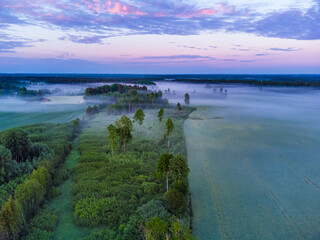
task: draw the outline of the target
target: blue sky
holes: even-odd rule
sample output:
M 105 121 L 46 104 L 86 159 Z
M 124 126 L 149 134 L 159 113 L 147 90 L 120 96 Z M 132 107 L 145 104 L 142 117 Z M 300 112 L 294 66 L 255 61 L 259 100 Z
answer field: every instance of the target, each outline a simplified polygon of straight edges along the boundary
M 102 0 L 2 0 L 0 4 L 0 72 L 25 73 L 29 72 L 48 73 L 205 73 L 320 73 L 320 0 L 258 0 L 254 1 L 242 0 L 216 1 L 201 0 L 197 1 L 165 0 L 157 1 L 143 0 L 139 1 L 129 0 L 118 1 Z

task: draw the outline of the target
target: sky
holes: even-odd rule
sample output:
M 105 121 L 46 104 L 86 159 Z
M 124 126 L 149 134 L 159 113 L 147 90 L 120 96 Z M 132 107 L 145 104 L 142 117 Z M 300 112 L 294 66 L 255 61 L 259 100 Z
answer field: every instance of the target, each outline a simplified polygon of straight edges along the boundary
M 320 74 L 320 0 L 227 0 L 223 1 L 207 0 L 124 0 L 120 1 L 106 0 L 0 0 L 0 73 L 96 73 L 185 74 Z

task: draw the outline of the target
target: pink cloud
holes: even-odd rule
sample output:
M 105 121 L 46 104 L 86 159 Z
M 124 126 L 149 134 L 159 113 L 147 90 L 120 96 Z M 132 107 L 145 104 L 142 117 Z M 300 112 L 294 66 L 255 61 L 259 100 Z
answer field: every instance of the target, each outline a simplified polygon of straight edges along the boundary
M 222 3 L 214 7 L 209 8 L 195 9 L 191 11 L 181 14 L 180 14 L 177 16 L 189 18 L 195 17 L 212 16 L 218 14 L 234 14 L 235 12 L 235 7 L 233 6 L 229 6 L 228 4 Z
M 146 15 L 148 14 L 141 11 L 140 11 L 135 7 L 131 5 L 123 3 L 119 1 L 115 1 L 107 0 L 109 1 L 101 0 L 82 0 L 82 2 L 86 4 L 87 8 L 93 13 L 97 14 L 104 13 L 108 13 L 118 15 L 136 15 L 143 16 L 141 15 Z

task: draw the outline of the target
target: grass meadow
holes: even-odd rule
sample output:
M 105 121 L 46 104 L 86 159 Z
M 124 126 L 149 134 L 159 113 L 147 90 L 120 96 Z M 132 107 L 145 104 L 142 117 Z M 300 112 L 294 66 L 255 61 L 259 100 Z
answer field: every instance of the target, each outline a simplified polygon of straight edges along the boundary
M 320 152 L 319 143 L 320 139 L 319 135 L 312 131 L 313 126 L 307 126 L 293 120 L 281 120 L 270 117 L 253 117 L 248 114 L 243 114 L 231 107 L 201 107 L 196 111 L 192 113 L 184 125 L 188 159 L 191 171 L 189 177 L 189 182 L 192 196 L 193 214 L 193 233 L 200 239 L 243 239 L 271 239 L 292 240 L 296 239 L 315 240 L 320 238 L 320 221 L 319 217 L 320 207 L 320 164 L 319 160 Z

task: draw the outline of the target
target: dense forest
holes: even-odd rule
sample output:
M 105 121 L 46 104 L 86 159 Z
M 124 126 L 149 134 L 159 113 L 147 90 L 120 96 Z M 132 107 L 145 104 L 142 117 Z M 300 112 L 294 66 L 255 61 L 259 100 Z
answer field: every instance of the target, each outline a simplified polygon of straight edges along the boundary
M 155 85 L 155 83 L 149 79 L 147 78 L 136 78 L 120 77 L 114 78 L 116 77 L 103 78 L 105 77 L 87 77 L 86 75 L 80 76 L 43 76 L 21 75 L 2 75 L 4 76 L 0 76 L 0 82 L 6 81 L 10 81 L 10 82 L 14 81 L 35 82 L 35 83 L 39 82 L 52 83 L 63 83 L 61 84 L 70 83 L 92 83 L 96 82 L 101 83 L 101 82 L 106 83 L 124 83 L 122 82 L 144 85 Z
M 0 82 L 11 82 L 15 81 L 55 83 L 92 83 L 96 82 L 113 83 L 124 83 L 122 82 L 144 85 L 155 85 L 155 81 L 165 81 L 169 79 L 174 82 L 180 82 L 206 84 L 242 84 L 258 86 L 270 86 L 315 87 L 319 87 L 320 83 L 319 76 L 313 75 L 235 75 L 181 75 L 140 75 L 142 76 L 128 75 L 124 76 L 115 74 L 116 75 L 103 75 L 99 76 L 99 74 L 93 75 L 64 75 L 60 76 L 44 75 L 9 75 L 0 75 Z M 266 81 L 261 77 L 265 77 Z
M 93 88 L 87 88 L 85 91 L 85 95 L 88 96 L 92 96 L 102 94 L 114 93 L 115 92 L 122 94 L 123 93 L 127 93 L 131 90 L 136 90 L 147 91 L 147 87 L 145 86 L 132 85 L 116 84 L 113 84 L 109 85 L 104 85 L 99 87 Z
M 8 130 L 1 132 L 0 137 L 0 197 L 2 208 L 0 215 L 0 239 L 51 239 L 53 235 L 52 231 L 55 227 L 55 221 L 54 213 L 49 209 L 42 209 L 45 205 L 46 201 L 59 194 L 58 186 L 62 183 L 66 176 L 66 174 L 61 167 L 70 150 L 72 141 L 79 130 L 79 118 L 67 124 L 39 124 L 21 127 Z

